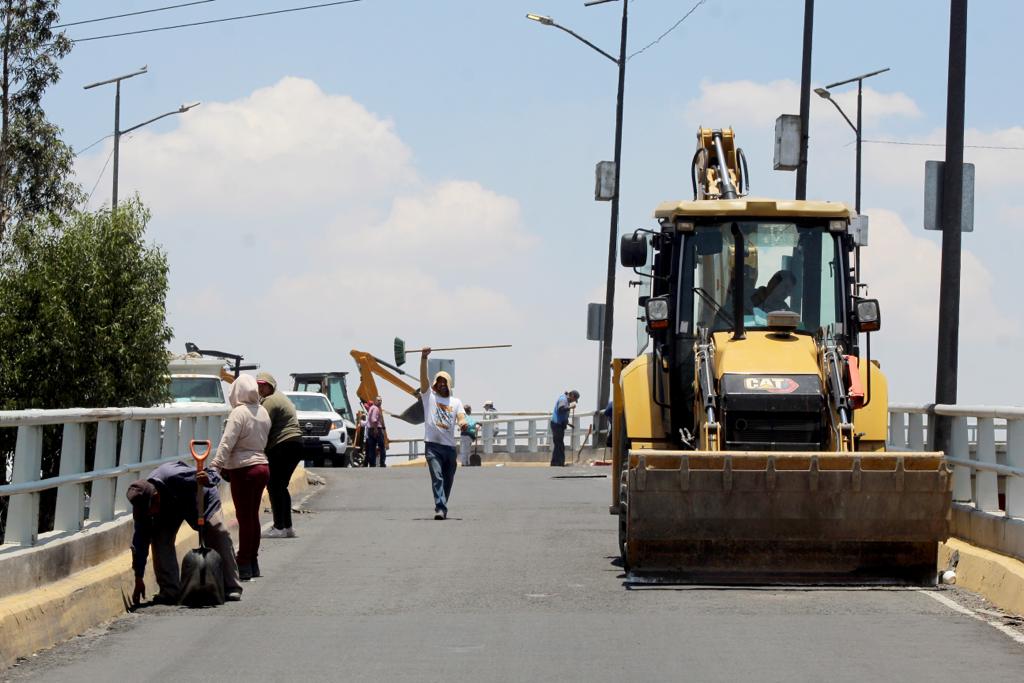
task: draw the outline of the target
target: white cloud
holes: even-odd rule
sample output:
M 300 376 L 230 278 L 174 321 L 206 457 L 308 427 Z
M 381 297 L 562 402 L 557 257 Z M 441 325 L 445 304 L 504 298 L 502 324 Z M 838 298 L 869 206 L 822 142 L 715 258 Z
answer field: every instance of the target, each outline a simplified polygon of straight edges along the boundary
M 701 81 L 700 96 L 686 107 L 686 121 L 702 121 L 702 125 L 715 127 L 739 125 L 771 126 L 779 115 L 785 113 L 796 114 L 799 110 L 799 84 L 790 80 L 781 80 L 765 83 L 742 80 L 723 82 Z M 919 118 L 921 113 L 915 102 L 902 92 L 886 93 L 865 87 L 863 94 L 863 119 L 866 124 L 890 117 Z M 824 111 L 833 107 L 816 95 L 812 95 L 813 129 L 817 129 L 820 120 L 824 126 L 846 127 L 838 113 Z M 834 97 L 852 121 L 856 112 L 856 89 L 836 93 Z M 819 112 L 835 119 L 817 118 Z
M 273 86 L 262 88 L 235 102 L 208 102 L 175 119 L 179 126 L 168 133 L 142 129 L 123 140 L 121 148 L 121 197 L 128 196 L 133 189 L 140 189 L 153 209 L 163 215 L 194 216 L 198 212 L 223 216 L 287 216 L 316 206 L 337 204 L 341 200 L 372 195 L 416 180 L 410 164 L 411 150 L 398 138 L 392 122 L 378 118 L 348 96 L 328 95 L 310 80 L 286 77 Z M 109 149 L 81 159 L 78 171 L 82 178 L 95 178 L 109 153 Z

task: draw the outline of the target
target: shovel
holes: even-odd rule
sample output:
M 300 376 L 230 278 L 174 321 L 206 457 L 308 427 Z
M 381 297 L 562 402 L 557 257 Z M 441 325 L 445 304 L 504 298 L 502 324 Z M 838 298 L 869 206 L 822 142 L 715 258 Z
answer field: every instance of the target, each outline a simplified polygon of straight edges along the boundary
M 397 337 L 394 340 L 395 365 L 400 366 L 405 364 L 407 354 L 420 353 L 424 349 L 417 349 L 407 350 L 405 341 Z M 443 351 L 466 350 L 503 348 L 510 348 L 511 344 L 500 344 L 498 345 L 483 345 L 469 346 L 451 347 L 433 348 L 432 351 Z
M 218 552 L 204 545 L 205 507 L 204 485 L 197 481 L 197 519 L 199 547 L 188 552 L 183 559 L 180 572 L 182 587 L 179 604 L 191 607 L 201 607 L 221 605 L 225 602 L 224 574 L 223 561 Z M 209 455 L 212 447 L 211 440 L 192 440 L 189 445 L 191 454 L 196 463 L 197 474 L 203 471 L 203 464 Z M 201 452 L 197 452 L 197 446 L 204 447 Z

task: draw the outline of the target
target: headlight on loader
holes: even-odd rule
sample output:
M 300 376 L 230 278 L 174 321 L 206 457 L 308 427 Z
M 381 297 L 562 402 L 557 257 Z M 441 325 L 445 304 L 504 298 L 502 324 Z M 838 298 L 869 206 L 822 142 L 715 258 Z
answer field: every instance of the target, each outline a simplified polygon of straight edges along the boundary
M 667 298 L 663 297 L 656 297 L 648 300 L 646 304 L 646 315 L 648 326 L 652 329 L 664 329 L 668 327 L 669 309 L 669 303 Z

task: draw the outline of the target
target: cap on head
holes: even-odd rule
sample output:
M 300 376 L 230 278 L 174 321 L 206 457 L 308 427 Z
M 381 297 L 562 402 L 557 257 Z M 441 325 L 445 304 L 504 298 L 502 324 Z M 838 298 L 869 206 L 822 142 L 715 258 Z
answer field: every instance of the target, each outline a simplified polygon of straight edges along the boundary
M 276 380 L 273 375 L 268 372 L 259 372 L 256 377 L 258 384 L 267 384 L 276 391 L 277 384 Z
M 138 480 L 129 485 L 126 495 L 133 509 L 133 516 L 138 519 L 147 515 L 152 503 L 152 499 L 156 495 L 157 491 L 154 485 L 147 480 Z
M 578 400 L 580 396 L 580 393 L 576 390 L 571 390 L 566 394 L 574 401 Z
M 439 379 L 444 379 L 451 390 L 453 382 L 452 381 L 451 377 L 446 371 L 440 371 L 435 375 L 433 384 L 436 385 Z

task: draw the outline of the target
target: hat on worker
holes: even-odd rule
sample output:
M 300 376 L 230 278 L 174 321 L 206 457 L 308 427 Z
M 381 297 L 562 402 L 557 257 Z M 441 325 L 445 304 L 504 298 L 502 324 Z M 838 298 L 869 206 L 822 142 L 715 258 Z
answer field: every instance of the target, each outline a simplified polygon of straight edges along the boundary
M 151 506 L 153 496 L 157 494 L 157 489 L 152 483 L 147 480 L 138 480 L 129 485 L 126 495 L 133 509 L 133 516 L 137 519 L 146 517 Z
M 259 372 L 256 377 L 258 385 L 260 383 L 268 384 L 276 391 L 277 384 L 276 380 L 273 375 L 268 372 Z
M 447 385 L 451 388 L 453 387 L 452 377 L 445 371 L 439 371 L 434 378 L 433 384 L 436 385 L 437 381 L 442 378 L 446 380 Z

